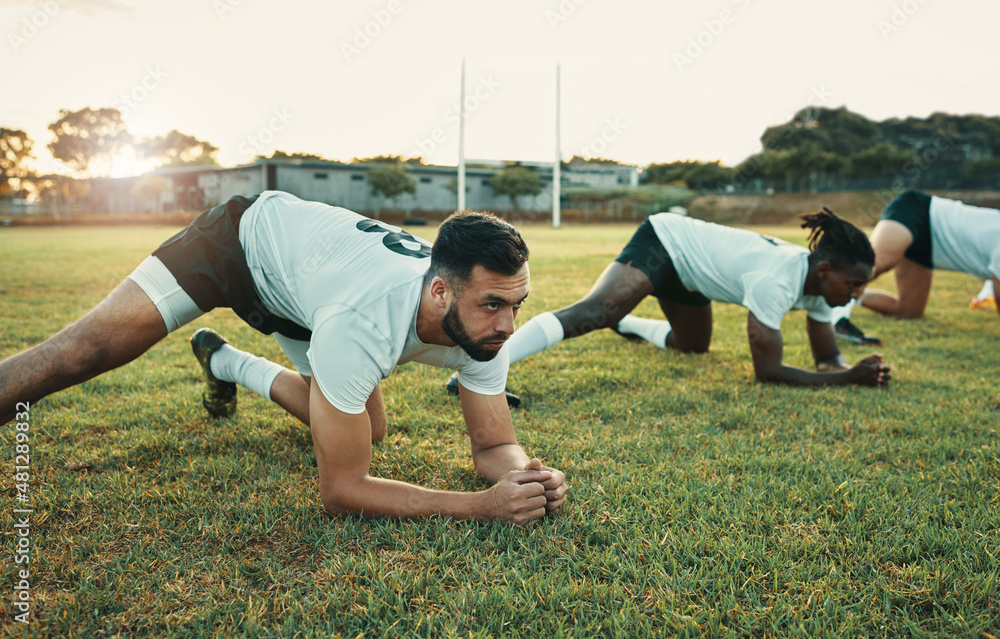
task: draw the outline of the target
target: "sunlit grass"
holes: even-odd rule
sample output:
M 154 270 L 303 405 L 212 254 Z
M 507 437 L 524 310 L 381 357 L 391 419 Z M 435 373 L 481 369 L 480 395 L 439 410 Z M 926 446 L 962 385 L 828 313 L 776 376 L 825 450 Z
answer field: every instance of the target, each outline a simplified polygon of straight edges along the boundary
M 273 405 L 243 390 L 237 418 L 213 423 L 200 407 L 201 380 L 186 339 L 197 326 L 212 325 L 238 346 L 286 363 L 276 343 L 245 326 L 229 311 L 214 312 L 167 338 L 138 361 L 31 407 L 32 593 L 36 614 L 28 631 L 38 636 L 425 636 L 429 637 L 686 636 L 999 636 L 1000 468 L 998 457 L 1000 326 L 995 314 L 966 308 L 981 283 L 967 276 L 937 273 L 927 319 L 919 322 L 894 321 L 858 310 L 855 321 L 882 339 L 896 379 L 887 391 L 858 388 L 802 389 L 754 384 L 742 308 L 716 304 L 712 350 L 705 356 L 681 355 L 622 340 L 608 331 L 569 341 L 513 367 L 509 387 L 523 396 L 526 408 L 513 414 L 523 447 L 565 471 L 573 488 L 565 512 L 527 529 L 438 518 L 411 522 L 328 517 L 321 510 L 309 430 Z M 42 340 L 93 306 L 175 228 L 15 229 L 0 229 L 0 358 Z M 374 451 L 373 473 L 442 489 L 481 490 L 488 486 L 473 473 L 459 407 L 442 389 L 445 371 L 409 364 L 384 383 L 391 433 Z M 548 228 L 530 225 L 532 292 L 519 321 L 578 299 L 630 236 L 632 226 Z M 785 319 L 786 361 L 804 367 L 811 364 L 801 311 Z M 0 576 L 8 613 L 17 569 L 8 552 Z M 7 503 L 13 509 L 13 430 L 8 429 Z M 801 243 L 804 233 L 790 226 L 766 230 Z M 26 630 L 5 615 L 3 635 L 20 637 Z M 661 315 L 649 299 L 636 312 L 649 318 Z M 857 360 L 871 350 L 846 344 L 847 358 Z M 1 529 L 11 550 L 15 534 L 10 522 Z

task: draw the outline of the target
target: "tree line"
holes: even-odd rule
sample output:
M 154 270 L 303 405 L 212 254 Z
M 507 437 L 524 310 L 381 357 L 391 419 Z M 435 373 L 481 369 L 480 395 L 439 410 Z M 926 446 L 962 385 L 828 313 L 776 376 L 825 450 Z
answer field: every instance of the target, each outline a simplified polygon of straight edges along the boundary
M 834 109 L 810 107 L 797 112 L 789 122 L 767 128 L 761 137 L 762 149 L 732 168 L 717 162 L 684 161 L 649 165 L 643 171 L 642 182 L 664 184 L 681 183 L 694 190 L 753 191 L 822 191 L 891 188 L 1000 188 L 1000 117 L 935 113 L 926 118 L 891 118 L 881 122 L 873 121 L 844 107 Z
M 732 167 L 715 162 L 690 160 L 651 164 L 643 168 L 641 182 L 647 184 L 682 184 L 691 190 L 732 192 L 853 190 L 879 188 L 1000 188 L 1000 117 L 935 113 L 926 118 L 891 118 L 878 123 L 845 108 L 810 107 L 797 112 L 789 122 L 767 128 L 761 136 L 762 150 Z M 53 136 L 46 149 L 81 178 L 111 175 L 118 161 L 151 168 L 197 164 L 214 165 L 218 146 L 176 130 L 157 136 L 139 137 L 129 131 L 118 108 L 84 108 L 76 111 L 60 110 L 58 119 L 47 127 Z M 40 175 L 30 167 L 35 143 L 23 130 L 0 127 L 0 198 L 24 197 L 31 192 L 42 192 L 53 183 L 52 176 Z M 415 183 L 405 167 L 423 164 L 423 158 L 381 155 L 351 159 L 348 163 L 382 165 L 368 172 L 368 183 L 373 191 L 395 200 L 399 195 L 415 192 Z M 490 182 L 495 193 L 509 196 L 515 209 L 520 195 L 538 195 L 542 182 L 532 169 L 514 164 L 501 170 Z M 336 161 L 317 154 L 279 151 L 256 159 Z M 617 164 L 614 159 L 573 157 L 568 163 Z

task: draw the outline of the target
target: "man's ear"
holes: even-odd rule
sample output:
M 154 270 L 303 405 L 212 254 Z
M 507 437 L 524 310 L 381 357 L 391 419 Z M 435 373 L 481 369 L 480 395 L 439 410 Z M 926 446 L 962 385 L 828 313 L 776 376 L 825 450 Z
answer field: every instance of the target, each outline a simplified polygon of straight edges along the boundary
M 822 261 L 817 264 L 816 269 L 817 276 L 824 278 L 828 275 L 834 270 L 831 262 L 827 261 Z
M 444 309 L 448 306 L 449 300 L 453 297 L 454 293 L 448 282 L 439 276 L 435 276 L 432 280 L 429 286 L 430 297 L 437 308 Z

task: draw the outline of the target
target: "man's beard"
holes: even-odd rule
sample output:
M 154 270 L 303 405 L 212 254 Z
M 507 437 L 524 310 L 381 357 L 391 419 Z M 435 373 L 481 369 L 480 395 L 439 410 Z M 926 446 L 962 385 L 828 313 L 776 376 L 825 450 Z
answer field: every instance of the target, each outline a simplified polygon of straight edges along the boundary
M 447 336 L 465 351 L 474 361 L 485 362 L 494 359 L 499 351 L 485 348 L 484 344 L 491 342 L 503 341 L 508 337 L 501 332 L 477 341 L 472 340 L 457 312 L 456 305 L 452 305 L 446 313 L 442 321 L 442 328 Z

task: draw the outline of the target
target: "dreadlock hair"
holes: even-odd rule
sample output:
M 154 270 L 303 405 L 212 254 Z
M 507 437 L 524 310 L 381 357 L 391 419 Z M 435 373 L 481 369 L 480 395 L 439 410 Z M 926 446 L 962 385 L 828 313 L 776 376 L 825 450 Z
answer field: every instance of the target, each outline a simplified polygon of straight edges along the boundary
M 479 265 L 488 270 L 508 277 L 517 274 L 529 257 L 529 250 L 525 241 L 515 227 L 491 213 L 468 211 L 453 213 L 442 224 L 432 248 L 431 263 L 427 276 L 427 281 L 436 276 L 443 276 L 459 293 L 471 277 L 474 266 Z
M 859 263 L 874 266 L 875 262 L 874 251 L 866 235 L 856 226 L 838 216 L 828 208 L 825 207 L 820 211 L 797 216 L 802 220 L 801 227 L 810 229 L 808 246 L 817 261 L 827 261 L 836 266 L 852 266 Z

